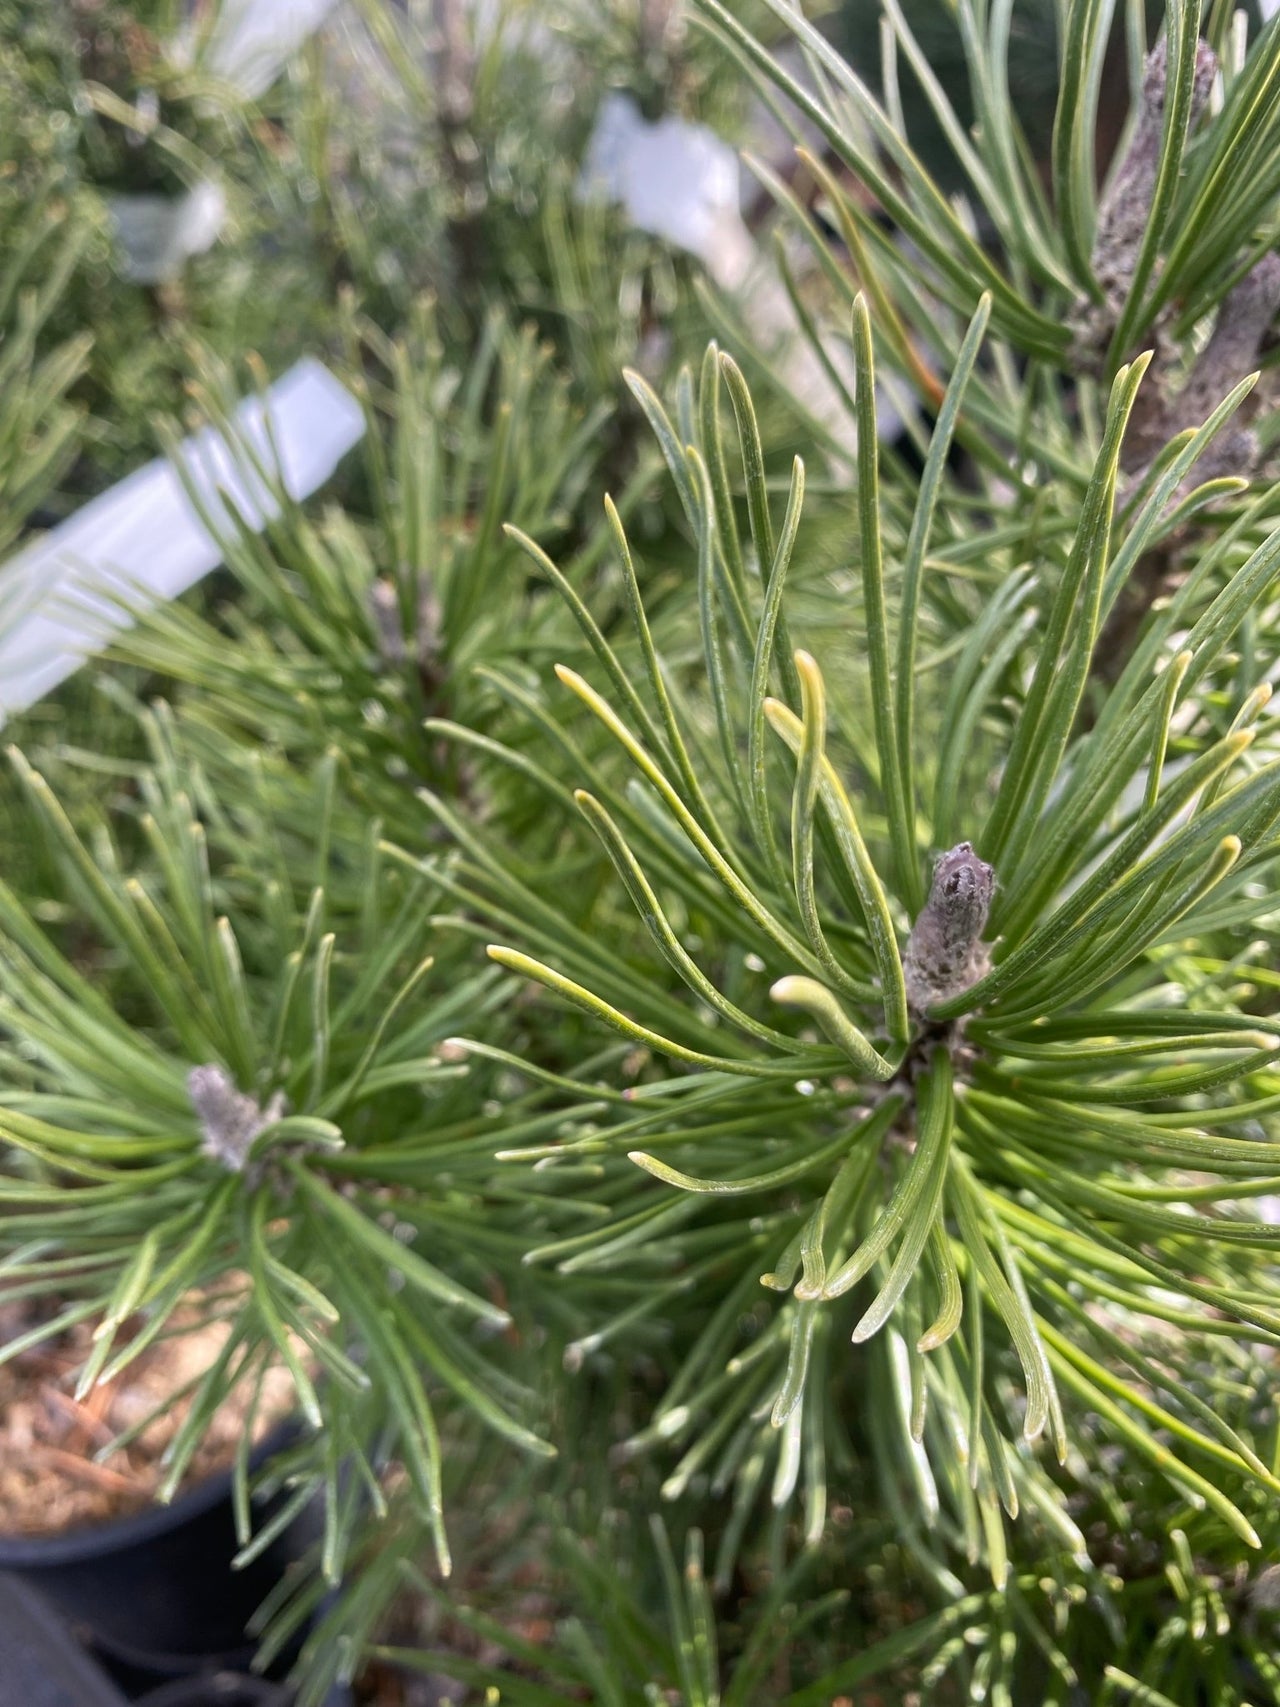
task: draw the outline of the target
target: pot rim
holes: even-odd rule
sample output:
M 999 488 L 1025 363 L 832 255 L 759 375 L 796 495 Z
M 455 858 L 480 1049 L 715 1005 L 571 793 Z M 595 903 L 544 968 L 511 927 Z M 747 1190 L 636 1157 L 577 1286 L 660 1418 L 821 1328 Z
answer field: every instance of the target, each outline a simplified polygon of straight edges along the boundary
M 10 1535 L 0 1529 L 0 1571 L 58 1568 L 125 1551 L 150 1542 L 159 1535 L 201 1515 L 227 1497 L 234 1472 L 229 1467 L 216 1472 L 166 1504 L 153 1504 L 135 1513 L 42 1536 Z M 299 1423 L 295 1417 L 287 1416 L 271 1428 L 250 1454 L 249 1467 L 255 1470 L 281 1450 L 299 1433 Z

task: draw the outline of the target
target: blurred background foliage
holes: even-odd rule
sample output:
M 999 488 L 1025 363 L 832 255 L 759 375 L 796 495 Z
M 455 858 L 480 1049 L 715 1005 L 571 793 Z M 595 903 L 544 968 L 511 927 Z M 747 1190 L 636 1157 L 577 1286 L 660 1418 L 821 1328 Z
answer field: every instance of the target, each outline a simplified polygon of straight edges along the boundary
M 173 1283 L 211 1278 L 179 1259 L 204 1191 L 182 1074 L 217 1056 L 262 1100 L 285 1089 L 299 1125 L 278 1137 L 300 1195 L 267 1238 L 272 1179 L 227 1208 L 221 1268 L 255 1254 L 273 1280 L 239 1326 L 246 1359 L 269 1355 L 289 1327 L 328 1347 L 328 1430 L 289 1465 L 301 1495 L 323 1488 L 331 1516 L 318 1574 L 265 1620 L 275 1642 L 318 1613 L 303 1659 L 309 1700 L 337 1676 L 397 1667 L 514 1704 L 913 1701 L 1225 1703 L 1278 1699 L 1273 1291 L 1266 1231 L 1238 1259 L 1162 1225 L 1146 1254 L 1201 1290 L 1143 1317 L 1110 1208 L 1103 1255 L 1073 1234 L 1036 1303 L 1080 1351 L 1064 1462 L 1020 1442 L 1024 1373 L 1004 1331 L 978 1331 L 937 1391 L 923 1450 L 923 1375 L 902 1331 L 850 1348 L 849 1319 L 804 1341 L 817 1398 L 780 1449 L 770 1410 L 793 1365 L 795 1309 L 758 1284 L 810 1209 L 793 1178 L 748 1210 L 663 1189 L 625 1159 L 632 1144 L 744 1176 L 808 1143 L 837 1148 L 866 1093 L 829 1048 L 802 1085 L 675 1074 L 645 1040 L 617 1035 L 483 961 L 485 940 L 533 942 L 695 1046 L 725 1050 L 727 1029 L 638 926 L 607 849 L 583 834 L 571 790 L 596 787 L 654 863 L 683 941 L 755 1026 L 782 1024 L 757 983 L 768 950 L 685 857 L 601 720 L 567 713 L 552 665 L 644 689 L 652 655 L 737 860 L 760 825 L 707 694 L 716 656 L 694 570 L 711 561 L 737 689 L 748 679 L 763 584 L 737 610 L 725 590 L 743 564 L 768 567 L 806 459 L 773 688 L 800 710 L 793 642 L 821 655 L 837 769 L 850 779 L 902 933 L 922 898 L 928 853 L 968 832 L 1020 730 L 1041 662 L 1089 671 L 1054 693 L 1053 759 L 1029 776 L 998 907 L 1012 942 L 1204 752 L 1230 750 L 1252 786 L 1276 753 L 1264 692 L 1280 631 L 1269 581 L 1199 662 L 1193 703 L 1150 681 L 1273 534 L 1275 415 L 1265 377 L 1250 407 L 1260 460 L 1196 482 L 1185 443 L 1125 477 L 1113 553 L 1089 559 L 1095 625 L 1050 657 L 1044 635 L 1080 568 L 1081 507 L 1102 511 L 1110 375 L 1155 337 L 1177 340 L 1169 371 L 1192 367 L 1227 291 L 1274 240 L 1280 38 L 1225 6 L 1169 8 L 1187 67 L 1200 23 L 1225 66 L 1222 100 L 1190 136 L 1164 248 L 1123 310 L 1107 376 L 1077 370 L 1065 324 L 1078 295 L 1093 302 L 1098 170 L 1122 157 L 1141 53 L 1164 14 L 1140 3 L 835 5 L 711 4 L 345 0 L 251 97 L 215 68 L 218 8 L 121 0 L 0 0 L 0 546 L 7 555 L 306 352 L 325 359 L 365 408 L 367 437 L 325 488 L 259 533 L 219 524 L 225 566 L 5 730 L 23 754 L 2 786 L 4 1130 L 52 1168 L 69 1120 L 104 1168 L 103 1098 L 128 1101 L 127 1131 L 172 1174 L 150 1204 L 113 1177 L 84 1199 L 85 1302 L 107 1310 L 152 1281 L 121 1265 L 140 1240 Z M 576 190 L 601 98 L 611 89 L 763 155 L 743 211 L 827 387 L 823 412 L 712 270 Z M 1195 915 L 1195 931 L 1152 939 L 1108 1001 L 1275 1031 L 1276 843 L 1265 828 L 1251 861 Z M 130 281 L 109 197 L 121 191 L 176 195 L 209 181 L 226 201 L 218 240 L 160 283 Z M 495 1334 L 385 1329 L 386 1202 L 404 1248 L 426 1243 Z M 1252 1057 L 1156 1100 L 1171 1132 L 1235 1099 L 1238 1138 L 1273 1141 L 1276 1073 Z M 913 708 L 919 829 L 903 828 L 879 732 L 887 685 Z M 1142 1178 L 1126 1214 L 1223 1191 L 1182 1152 L 1183 1172 Z M 870 368 L 858 383 L 857 293 L 870 304 L 884 433 L 870 498 Z M 987 1483 L 941 1442 L 984 1380 Z M 837 942 L 864 1003 L 879 976 L 850 902 Z M 866 645 L 908 611 L 913 645 L 889 684 Z M 366 1085 L 340 1161 L 322 1143 L 355 1074 Z M 319 1245 L 351 1202 L 349 1273 Z M 1232 1229 L 1270 1183 L 1252 1153 Z M 109 1075 L 75 1014 L 119 1039 Z M 209 983 L 217 999 L 175 1018 L 171 995 Z M 1226 1320 L 1235 1302 L 1264 1323 L 1254 1342 Z M 1069 1273 L 1087 1258 L 1107 1315 Z M 1210 403 L 1272 354 L 1265 339 Z M 147 1091 L 129 1099 L 130 1038 Z M 356 1350 L 396 1380 L 362 1381 Z M 409 1255 L 397 1284 L 431 1288 Z M 696 444 L 722 531 L 709 527 Z M 1006 1151 L 1039 1168 L 1026 1131 Z M 34 1213 L 64 1214 L 64 1182 Z

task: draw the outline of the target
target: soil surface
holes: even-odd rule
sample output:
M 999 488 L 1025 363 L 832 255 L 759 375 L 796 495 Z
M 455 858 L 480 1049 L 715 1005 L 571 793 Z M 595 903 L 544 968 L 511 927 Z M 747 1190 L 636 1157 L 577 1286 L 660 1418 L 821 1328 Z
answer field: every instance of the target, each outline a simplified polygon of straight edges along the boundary
M 216 1360 L 230 1329 L 226 1320 L 208 1320 L 206 1309 L 195 1303 L 176 1310 L 165 1333 L 110 1382 L 97 1384 L 80 1402 L 73 1397 L 79 1373 L 93 1349 L 93 1324 L 88 1321 L 0 1365 L 0 1532 L 12 1536 L 49 1536 L 137 1512 L 150 1505 L 166 1471 L 162 1457 L 187 1415 L 192 1395 L 174 1398 Z M 183 1479 L 183 1489 L 230 1465 L 244 1431 L 255 1383 L 242 1381 L 218 1410 Z M 266 1375 L 253 1425 L 255 1443 L 293 1408 L 293 1385 L 285 1369 L 273 1368 Z M 0 1345 L 32 1326 L 12 1309 L 0 1311 Z M 110 1450 L 114 1437 L 151 1417 L 145 1428 L 125 1445 Z M 128 1343 L 123 1329 L 115 1347 Z

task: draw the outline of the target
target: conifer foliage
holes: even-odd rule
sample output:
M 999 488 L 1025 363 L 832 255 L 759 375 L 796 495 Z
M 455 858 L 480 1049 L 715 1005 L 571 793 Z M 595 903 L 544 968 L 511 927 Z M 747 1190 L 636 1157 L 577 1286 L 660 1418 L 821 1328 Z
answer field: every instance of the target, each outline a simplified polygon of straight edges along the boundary
M 192 105 L 199 138 L 244 199 L 223 247 L 151 306 L 191 408 L 234 438 L 250 267 L 280 269 L 279 321 L 253 286 L 254 333 L 267 365 L 294 349 L 296 280 L 322 279 L 308 323 L 365 412 L 366 438 L 328 491 L 255 528 L 208 515 L 225 557 L 218 581 L 145 618 L 12 734 L 7 839 L 40 847 L 0 873 L 0 1267 L 10 1360 L 86 1321 L 95 1331 L 76 1394 L 115 1378 L 197 1298 L 228 1334 L 171 1452 L 164 1494 L 176 1490 L 229 1386 L 287 1369 L 302 1427 L 271 1476 L 325 1513 L 313 1567 L 262 1611 L 263 1661 L 304 1630 L 302 1701 L 372 1659 L 457 1679 L 475 1701 L 817 1705 L 874 1682 L 885 1699 L 1023 1703 L 1280 1701 L 1275 1636 L 1280 1440 L 1272 1371 L 1280 1340 L 1280 747 L 1270 701 L 1280 629 L 1280 514 L 1270 340 L 1280 297 L 1280 28 L 1216 6 L 956 0 L 956 53 L 933 63 L 930 7 L 880 0 L 878 80 L 851 68 L 828 21 L 786 0 L 469 11 L 359 1 L 260 100 Z M 98 480 L 113 377 L 167 446 L 186 429 L 147 355 L 93 352 L 75 310 L 100 233 L 85 161 L 27 169 L 0 304 L 0 543 Z M 766 348 L 742 294 L 575 193 L 562 162 L 585 143 L 581 92 L 599 72 L 752 143 L 767 113 L 795 131 L 798 163 L 754 161 L 792 333 Z M 1053 122 L 1040 159 L 1010 83 L 1011 47 L 1037 28 L 1058 46 Z M 236 1468 L 242 1546 L 254 1552 L 247 1452 Z M 796 376 L 819 371 L 835 412 L 820 421 Z M 382 172 L 387 200 L 362 228 L 350 210 Z M 113 710 L 96 744 L 82 733 L 84 696 Z M 555 98 L 534 102 L 520 76 L 536 60 Z

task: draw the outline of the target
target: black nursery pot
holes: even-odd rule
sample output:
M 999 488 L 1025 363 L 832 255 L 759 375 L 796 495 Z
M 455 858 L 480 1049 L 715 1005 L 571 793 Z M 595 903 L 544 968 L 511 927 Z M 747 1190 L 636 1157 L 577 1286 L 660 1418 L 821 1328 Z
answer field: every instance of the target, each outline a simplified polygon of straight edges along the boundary
M 167 1683 L 137 1699 L 133 1707 L 288 1707 L 292 1697 L 286 1689 L 250 1675 L 219 1672 L 185 1678 Z
M 300 1557 L 315 1535 L 318 1520 L 312 1511 L 305 1512 L 241 1571 L 230 1568 L 237 1549 L 231 1493 L 231 1471 L 218 1473 L 171 1503 L 99 1525 L 49 1537 L 0 1537 L 0 1571 L 11 1573 L 46 1597 L 89 1645 L 117 1669 L 155 1679 L 179 1677 L 216 1668 L 241 1669 L 252 1659 L 253 1646 L 246 1633 L 249 1620 L 291 1562 Z M 274 1431 L 255 1451 L 251 1461 L 255 1468 L 289 1444 L 297 1428 L 291 1422 Z M 266 1522 L 285 1494 L 255 1506 L 257 1522 Z

